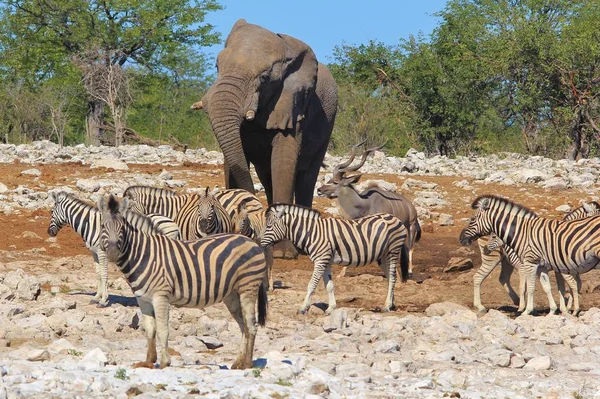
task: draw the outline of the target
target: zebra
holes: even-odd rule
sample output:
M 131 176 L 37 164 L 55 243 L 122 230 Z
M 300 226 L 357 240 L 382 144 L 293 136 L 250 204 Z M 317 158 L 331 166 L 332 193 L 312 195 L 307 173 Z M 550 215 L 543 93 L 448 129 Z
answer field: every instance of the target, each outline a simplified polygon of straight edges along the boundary
M 54 238 L 62 228 L 67 225 L 71 226 L 82 238 L 91 252 L 94 260 L 97 279 L 97 292 L 90 302 L 102 307 L 109 306 L 108 295 L 108 264 L 105 252 L 100 248 L 100 213 L 96 207 L 87 203 L 64 191 L 51 192 L 55 203 L 53 208 L 47 234 Z M 157 231 L 176 239 L 180 239 L 180 233 L 176 224 L 166 217 L 159 215 L 151 215 L 151 220 Z M 139 223 L 132 211 L 128 216 L 128 220 L 133 223 Z
M 213 191 L 213 196 L 225 209 L 232 219 L 236 214 L 241 203 L 244 203 L 247 211 L 251 213 L 264 210 L 264 207 L 261 201 L 253 194 L 243 189 L 232 189 L 218 190 L 216 187 Z
M 407 229 L 398 218 L 388 214 L 376 214 L 353 220 L 347 220 L 331 218 L 323 218 L 318 211 L 297 205 L 273 204 L 266 210 L 266 228 L 261 240 L 261 246 L 266 247 L 286 239 L 290 240 L 299 249 L 307 253 L 314 264 L 312 277 L 308 285 L 306 297 L 299 311 L 302 315 L 310 308 L 310 299 L 322 277 L 328 293 L 329 305 L 325 313 L 330 314 L 336 306 L 333 282 L 331 278 L 331 264 L 350 266 L 364 266 L 376 261 L 388 279 L 388 291 L 386 300 L 382 311 L 386 312 L 394 309 L 394 288 L 396 280 L 396 266 L 400 257 L 401 278 L 404 283 L 408 277 L 408 268 Z
M 175 222 L 181 231 L 182 240 L 192 240 L 201 238 L 205 236 L 200 226 L 200 217 L 199 213 L 200 195 L 196 194 L 191 194 L 177 195 L 172 191 L 159 188 L 144 186 L 131 186 L 125 190 L 123 197 L 128 199 L 130 203 L 130 209 L 139 213 L 146 214 L 159 214 L 167 217 Z
M 169 321 L 169 306 L 204 308 L 223 301 L 242 331 L 242 342 L 240 354 L 232 365 L 233 369 L 250 368 L 257 329 L 255 306 L 258 302 L 258 323 L 262 326 L 266 324 L 267 303 L 266 280 L 266 265 L 262 248 L 249 238 L 236 234 L 223 234 L 192 241 L 177 241 L 164 236 L 147 234 L 128 222 L 126 207 L 111 195 L 108 199 L 102 198 L 98 204 L 102 214 L 101 245 L 110 260 L 115 262 L 126 278 L 137 300 L 143 315 L 143 323 L 147 336 L 147 352 L 145 362 L 140 362 L 136 366 L 153 368 L 157 359 L 156 338 L 158 338 L 161 354 L 159 365 L 163 368 L 171 365 L 168 351 Z M 149 224 L 149 219 L 139 215 Z
M 234 228 L 231 216 L 219 201 L 215 197 L 214 192 L 209 192 L 209 187 L 206 187 L 205 191 L 199 195 L 198 214 L 198 219 L 200 231 L 203 236 L 208 236 L 213 234 L 226 233 L 234 233 Z
M 504 287 L 512 300 L 514 304 L 519 304 L 519 312 L 523 311 L 525 304 L 524 296 L 525 288 L 522 284 L 520 287 L 520 296 L 515 293 L 510 284 L 510 277 L 513 270 L 513 266 L 508 260 L 504 251 L 493 251 L 489 249 L 492 238 L 479 238 L 478 245 L 480 250 L 482 262 L 473 278 L 474 288 L 474 307 L 478 309 L 482 313 L 488 310 L 481 304 L 481 286 L 483 282 L 491 273 L 498 264 L 501 264 L 501 272 L 499 278 L 500 282 Z M 579 291 L 581 283 L 579 276 L 572 277 L 567 274 L 556 273 L 557 283 L 561 292 L 560 298 L 560 308 L 561 312 L 566 313 L 571 308 L 575 293 Z M 594 201 L 589 203 L 584 203 L 564 216 L 562 220 L 574 220 L 597 215 L 600 215 L 600 204 Z M 542 270 L 540 274 L 540 281 L 545 292 L 549 298 L 550 312 L 553 313 L 556 311 L 556 305 L 551 295 L 551 288 L 546 271 Z M 564 290 L 564 285 L 563 276 L 571 288 L 572 294 L 569 299 L 569 303 L 565 305 Z M 520 280 L 523 285 L 525 282 L 525 276 Z M 505 248 L 500 245 L 498 248 Z
M 490 195 L 477 197 L 471 205 L 475 212 L 467 226 L 462 231 L 459 238 L 462 245 L 470 245 L 474 239 L 493 233 L 499 236 L 508 248 L 514 250 L 523 263 L 524 274 L 527 278 L 527 304 L 524 311 L 530 315 L 533 311 L 533 298 L 535 287 L 535 279 L 538 267 L 552 268 L 562 273 L 577 274 L 584 273 L 600 265 L 600 247 L 598 238 L 600 237 L 600 216 L 570 221 L 560 221 L 539 217 L 532 211 L 523 206 L 501 197 Z M 575 307 L 578 307 L 578 298 L 574 297 Z
M 232 220 L 234 228 L 234 232 L 249 237 L 259 244 L 264 233 L 266 226 L 265 222 L 266 218 L 266 210 L 252 207 L 252 201 L 247 201 L 243 200 L 238 206 Z M 265 248 L 265 253 L 267 264 L 269 280 L 269 290 L 274 291 L 274 282 L 272 270 L 273 262 L 273 249 L 271 245 Z M 250 207 L 247 207 L 248 203 L 250 203 Z

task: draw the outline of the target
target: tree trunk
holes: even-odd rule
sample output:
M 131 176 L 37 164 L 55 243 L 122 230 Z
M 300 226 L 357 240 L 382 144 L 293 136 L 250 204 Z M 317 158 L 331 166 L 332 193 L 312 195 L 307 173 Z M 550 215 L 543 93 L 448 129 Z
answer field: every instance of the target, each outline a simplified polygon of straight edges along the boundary
M 98 100 L 93 100 L 88 103 L 87 125 L 86 126 L 88 144 L 98 146 L 101 142 L 104 132 L 102 128 L 104 124 L 104 103 Z
M 571 146 L 570 150 L 567 155 L 569 160 L 575 161 L 582 154 L 583 138 L 584 140 L 583 130 L 584 116 L 582 112 L 581 108 L 578 107 L 573 119 L 569 130 L 569 135 L 571 139 Z

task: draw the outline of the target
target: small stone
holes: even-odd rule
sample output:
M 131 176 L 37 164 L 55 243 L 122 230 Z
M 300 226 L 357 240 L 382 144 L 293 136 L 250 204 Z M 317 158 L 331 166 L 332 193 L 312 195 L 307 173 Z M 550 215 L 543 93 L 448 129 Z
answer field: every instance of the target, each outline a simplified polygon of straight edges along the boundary
M 197 338 L 204 343 L 208 349 L 215 349 L 219 348 L 223 346 L 223 343 L 214 337 L 208 336 L 201 336 Z
M 28 169 L 21 172 L 21 175 L 40 176 L 42 175 L 41 171 L 35 168 L 31 168 L 33 169 Z
M 165 170 L 161 170 L 163 171 L 159 174 L 159 178 L 163 180 L 172 180 L 173 178 L 173 174 L 170 172 Z
M 91 163 L 90 168 L 91 169 L 102 167 L 110 169 L 125 171 L 129 170 L 128 165 L 124 162 L 120 160 L 113 158 L 102 158 L 97 160 L 96 160 Z
M 510 364 L 509 367 L 512 368 L 522 368 L 524 367 L 526 363 L 524 359 L 521 355 L 513 353 L 510 360 Z
M 526 365 L 525 364 L 524 369 L 537 370 L 546 370 L 550 369 L 552 365 L 552 361 L 550 357 L 551 356 L 538 356 L 540 357 L 535 357 L 528 361 Z
M 95 348 L 91 350 L 81 359 L 80 364 L 85 366 L 87 368 L 92 368 L 103 367 L 109 361 L 106 355 L 100 348 Z
M 8 192 L 9 190 L 7 186 L 5 184 L 1 183 L 0 184 L 0 194 L 4 194 Z
M 570 205 L 566 204 L 562 205 L 561 205 L 555 208 L 556 211 L 566 213 L 570 212 L 572 208 L 571 207 Z
M 347 312 L 342 309 L 334 309 L 332 313 L 324 320 L 323 329 L 326 332 L 330 332 L 338 329 L 342 329 L 347 327 Z
M 33 239 L 38 240 L 42 240 L 44 239 L 34 232 L 30 231 L 25 231 L 21 234 L 21 238 L 26 239 Z
M 447 273 L 450 272 L 462 271 L 469 270 L 473 268 L 473 262 L 470 258 L 453 257 L 448 261 L 448 265 L 442 270 Z
M 26 355 L 26 360 L 31 361 L 45 361 L 50 359 L 50 354 L 47 350 L 43 349 L 33 349 L 29 351 L 28 351 Z
M 400 350 L 400 345 L 397 341 L 391 340 L 384 340 L 386 341 L 381 341 L 376 343 L 375 346 L 375 350 L 380 353 L 391 353 L 396 352 Z
M 55 354 L 62 353 L 68 353 L 69 350 L 74 350 L 76 349 L 74 345 L 70 342 L 67 340 L 63 338 L 62 338 L 55 341 L 48 345 L 47 350 L 51 353 Z
M 92 193 L 98 191 L 100 188 L 100 183 L 97 181 L 93 179 L 78 179 L 76 183 L 77 188 L 84 192 L 88 192 Z
M 440 226 L 454 226 L 454 217 L 451 215 L 443 213 L 442 212 L 439 216 L 439 218 L 438 222 Z

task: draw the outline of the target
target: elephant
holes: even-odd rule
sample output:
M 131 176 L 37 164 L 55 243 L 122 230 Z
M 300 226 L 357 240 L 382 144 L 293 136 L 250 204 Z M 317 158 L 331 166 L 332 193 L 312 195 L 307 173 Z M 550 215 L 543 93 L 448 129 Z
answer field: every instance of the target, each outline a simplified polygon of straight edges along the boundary
M 200 101 L 192 105 L 193 109 L 204 109 L 208 114 L 212 128 L 224 156 L 225 184 L 227 188 L 240 188 L 255 193 L 249 165 L 252 164 L 265 190 L 268 204 L 279 203 L 296 204 L 311 207 L 316 180 L 326 152 L 336 116 L 338 98 L 335 80 L 326 66 L 318 62 L 312 49 L 302 41 L 287 35 L 274 33 L 262 27 L 240 19 L 234 25 L 225 42 L 224 49 L 217 55 L 217 78 Z M 274 256 L 279 257 L 296 257 L 296 252 L 288 242 L 274 248 Z

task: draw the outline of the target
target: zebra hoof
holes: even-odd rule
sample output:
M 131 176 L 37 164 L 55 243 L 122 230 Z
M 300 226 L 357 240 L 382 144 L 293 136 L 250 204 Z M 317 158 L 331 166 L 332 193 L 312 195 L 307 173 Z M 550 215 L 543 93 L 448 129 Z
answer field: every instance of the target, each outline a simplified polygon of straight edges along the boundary
M 102 303 L 97 303 L 96 307 L 99 308 L 106 308 L 110 306 L 110 303 L 109 302 L 106 302 Z
M 486 308 L 478 308 L 477 311 L 478 314 L 483 315 L 488 313 L 488 309 Z
M 89 303 L 90 304 L 97 304 L 99 303 L 99 299 L 91 299 Z
M 308 309 L 299 309 L 297 313 L 297 314 L 302 315 L 306 314 L 306 313 Z

